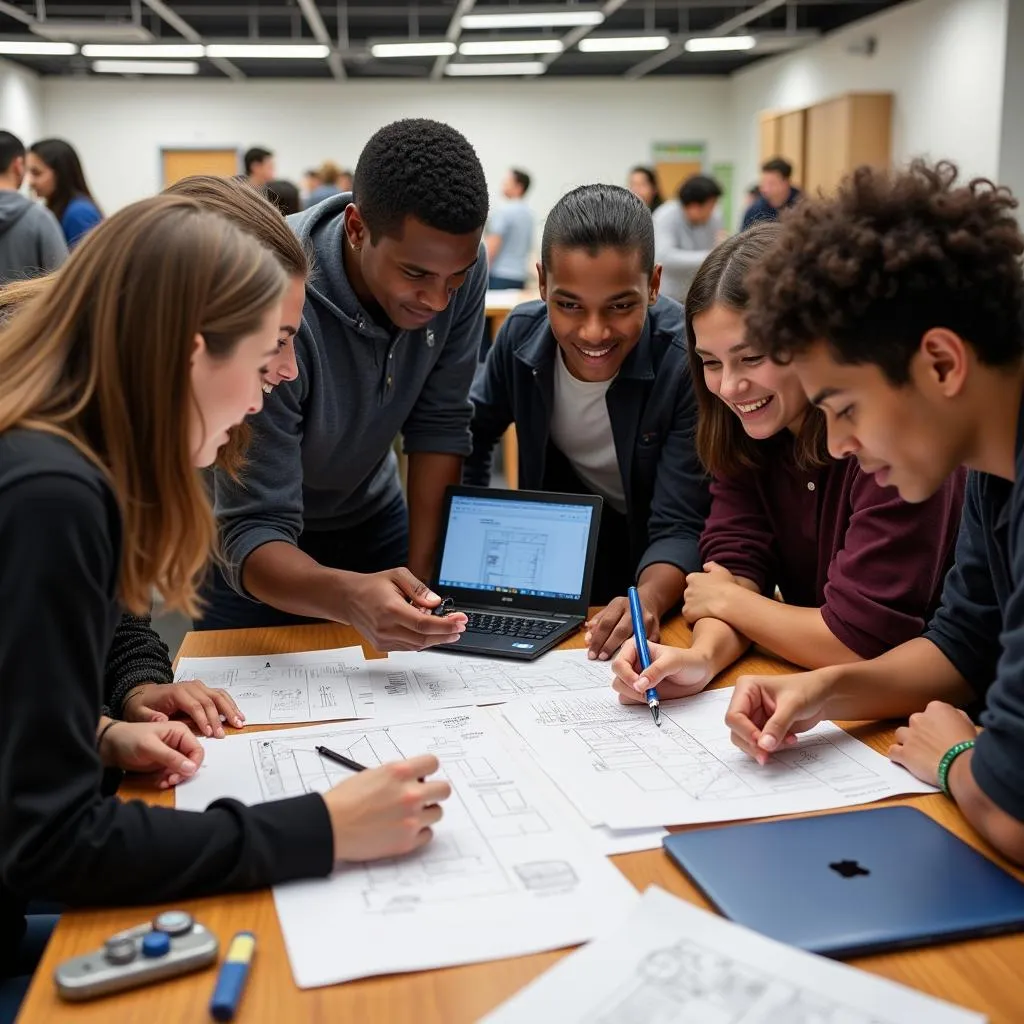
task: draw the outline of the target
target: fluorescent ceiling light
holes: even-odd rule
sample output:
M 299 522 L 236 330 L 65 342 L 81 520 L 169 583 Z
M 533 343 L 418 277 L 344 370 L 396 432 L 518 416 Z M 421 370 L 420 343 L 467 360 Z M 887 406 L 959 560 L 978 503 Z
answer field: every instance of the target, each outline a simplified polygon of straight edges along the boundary
M 604 20 L 604 15 L 598 10 L 574 10 L 526 12 L 510 10 L 502 13 L 473 13 L 464 15 L 460 22 L 462 30 L 542 27 L 571 27 L 600 25 Z
M 327 57 L 330 51 L 328 45 L 316 44 L 211 44 L 206 46 L 206 56 L 213 58 L 242 59 L 253 58 L 322 59 Z
M 72 43 L 25 41 L 0 41 L 0 54 L 9 55 L 75 55 L 78 51 L 78 47 Z
M 690 52 L 710 52 L 739 51 L 752 49 L 756 44 L 755 37 L 748 35 L 740 36 L 708 37 L 689 38 L 684 45 L 685 49 Z
M 103 74 L 130 74 L 195 75 L 199 73 L 199 66 L 197 62 L 191 61 L 166 61 L 116 60 L 97 60 L 92 63 L 91 68 L 93 72 Z
M 89 58 L 200 58 L 204 56 L 204 47 L 198 44 L 87 44 L 82 46 L 82 56 Z
M 634 37 L 588 37 L 581 40 L 578 45 L 579 50 L 585 52 L 659 51 L 668 48 L 670 40 L 667 36 L 638 36 Z
M 488 62 L 448 64 L 445 68 L 446 75 L 459 77 L 517 75 L 538 75 L 546 72 L 546 65 L 540 61 L 523 61 L 521 62 Z
M 427 56 L 449 56 L 455 53 L 456 47 L 453 42 L 442 40 L 432 41 L 414 41 L 390 43 L 375 43 L 370 45 L 370 51 L 373 57 L 380 58 Z
M 553 38 L 544 38 L 540 39 L 497 40 L 466 41 L 459 45 L 459 53 L 468 56 L 482 56 L 521 54 L 562 53 L 563 47 L 561 40 Z
M 29 28 L 32 34 L 54 41 L 81 44 L 85 42 L 128 43 L 142 43 L 155 41 L 153 34 L 141 25 L 124 21 L 116 22 L 101 18 L 82 19 L 56 18 L 51 15 L 44 20 L 34 22 Z

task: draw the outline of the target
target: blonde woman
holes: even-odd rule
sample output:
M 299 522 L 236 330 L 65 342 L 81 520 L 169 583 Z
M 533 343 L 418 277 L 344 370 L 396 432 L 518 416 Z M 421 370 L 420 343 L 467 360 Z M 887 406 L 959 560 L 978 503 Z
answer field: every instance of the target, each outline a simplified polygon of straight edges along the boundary
M 102 767 L 150 771 L 152 743 L 179 751 L 179 762 L 160 771 L 163 782 L 192 773 L 202 760 L 202 747 L 183 723 L 106 721 L 98 728 L 108 648 L 123 609 L 144 613 L 155 586 L 168 606 L 191 614 L 217 531 L 197 467 L 211 465 L 232 428 L 263 405 L 263 376 L 276 352 L 287 275 L 268 249 L 187 197 L 159 197 L 134 204 L 98 226 L 49 285 L 27 302 L 0 334 L 0 608 L 0 877 L 0 970 L 18 970 L 26 901 L 43 898 L 71 905 L 151 903 L 328 874 L 337 860 L 362 860 L 404 853 L 429 841 L 448 784 L 417 781 L 437 770 L 436 758 L 424 757 L 362 773 L 328 791 L 250 808 L 226 799 L 197 814 L 121 802 L 101 792 Z

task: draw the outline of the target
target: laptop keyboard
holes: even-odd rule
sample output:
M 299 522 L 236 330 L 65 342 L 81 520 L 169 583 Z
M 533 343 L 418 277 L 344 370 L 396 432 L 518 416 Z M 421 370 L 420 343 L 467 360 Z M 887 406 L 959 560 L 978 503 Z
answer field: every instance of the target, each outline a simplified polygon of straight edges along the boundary
M 469 623 L 466 630 L 478 633 L 538 640 L 544 638 L 561 625 L 561 623 L 541 620 L 473 612 L 467 612 Z

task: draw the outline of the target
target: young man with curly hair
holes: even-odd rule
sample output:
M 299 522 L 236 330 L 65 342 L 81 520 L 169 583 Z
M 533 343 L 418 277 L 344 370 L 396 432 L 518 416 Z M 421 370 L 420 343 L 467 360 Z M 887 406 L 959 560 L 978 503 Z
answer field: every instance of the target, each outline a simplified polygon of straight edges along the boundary
M 961 464 L 971 469 L 954 567 L 947 576 L 940 607 L 925 634 L 875 659 L 789 676 L 741 678 L 726 717 L 736 743 L 761 762 L 821 719 L 911 718 L 898 732 L 889 756 L 923 780 L 940 784 L 979 833 L 1008 858 L 1024 864 L 1024 357 L 1024 238 L 1013 213 L 1017 201 L 985 179 L 958 185 L 954 166 L 917 163 L 900 175 L 861 168 L 831 198 L 808 201 L 788 217 L 777 244 L 750 278 L 749 336 L 777 361 L 792 362 L 807 395 L 826 414 L 829 448 L 834 457 L 854 458 L 883 485 L 895 486 L 904 500 L 922 502 Z M 961 708 L 984 702 L 981 732 Z
M 226 564 L 207 589 L 207 611 L 200 629 L 278 625 L 312 618 L 349 622 L 380 650 L 411 649 L 458 640 L 466 616 L 435 617 L 424 613 L 441 600 L 427 590 L 446 485 L 460 481 L 463 457 L 470 452 L 470 389 L 484 324 L 487 269 L 481 239 L 488 212 L 487 185 L 476 151 L 460 133 L 440 122 L 416 119 L 389 124 L 372 135 L 358 160 L 353 192 L 335 195 L 289 221 L 312 258 L 302 322 L 295 339 L 299 376 L 297 382 L 277 388 L 274 401 L 252 420 L 254 439 L 240 481 L 218 470 L 214 487 Z M 406 507 L 392 444 L 400 433 L 409 459 Z

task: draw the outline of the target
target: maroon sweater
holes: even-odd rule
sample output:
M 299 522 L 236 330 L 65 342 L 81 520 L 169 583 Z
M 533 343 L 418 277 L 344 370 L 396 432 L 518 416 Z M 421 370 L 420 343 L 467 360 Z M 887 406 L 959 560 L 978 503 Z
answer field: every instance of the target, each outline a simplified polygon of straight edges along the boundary
M 712 508 L 701 539 L 701 557 L 755 583 L 763 594 L 772 595 L 777 585 L 787 603 L 804 607 L 819 607 L 826 625 L 845 646 L 864 658 L 872 658 L 920 634 L 938 603 L 945 574 L 952 563 L 967 474 L 959 470 L 926 502 L 912 505 L 901 500 L 895 488 L 881 488 L 851 460 L 833 461 L 819 470 L 800 470 L 794 461 L 792 437 L 788 432 L 764 444 L 764 466 L 712 482 Z

